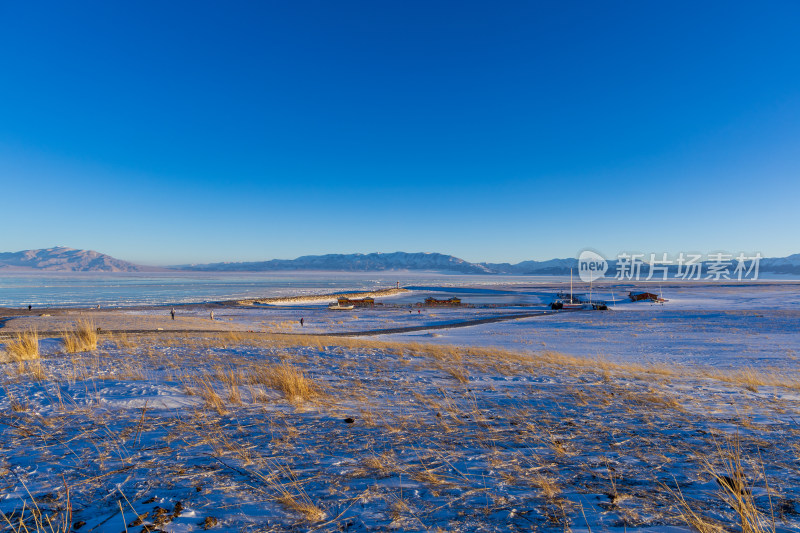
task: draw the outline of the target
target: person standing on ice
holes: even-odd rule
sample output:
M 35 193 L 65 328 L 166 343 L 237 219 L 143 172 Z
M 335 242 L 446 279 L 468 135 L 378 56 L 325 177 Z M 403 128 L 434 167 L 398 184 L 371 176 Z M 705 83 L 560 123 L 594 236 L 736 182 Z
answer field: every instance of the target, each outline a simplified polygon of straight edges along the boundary
M 210 312 L 210 318 L 213 322 L 214 318 L 214 313 L 213 308 Z
M 304 323 L 304 318 L 301 317 L 300 322 L 301 327 L 303 327 Z
M 171 310 L 171 314 L 172 320 L 175 320 L 175 310 L 173 307 Z

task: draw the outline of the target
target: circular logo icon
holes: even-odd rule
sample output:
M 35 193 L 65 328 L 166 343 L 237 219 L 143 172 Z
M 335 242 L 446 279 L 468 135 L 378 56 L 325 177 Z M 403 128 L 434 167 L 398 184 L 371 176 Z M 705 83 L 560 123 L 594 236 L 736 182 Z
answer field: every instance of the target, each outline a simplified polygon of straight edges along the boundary
M 590 250 L 585 250 L 579 254 L 578 263 L 578 271 L 580 279 L 585 282 L 590 282 L 604 277 L 605 274 L 608 269 L 608 265 L 605 259 L 600 255 Z

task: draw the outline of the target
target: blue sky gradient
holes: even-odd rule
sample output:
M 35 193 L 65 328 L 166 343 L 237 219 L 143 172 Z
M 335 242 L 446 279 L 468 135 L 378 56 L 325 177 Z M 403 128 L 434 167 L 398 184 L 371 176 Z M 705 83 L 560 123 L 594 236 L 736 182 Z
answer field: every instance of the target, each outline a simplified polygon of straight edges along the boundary
M 800 181 L 800 4 L 794 2 L 633 3 L 629 2 L 136 2 L 86 2 L 3 2 L 0 6 L 0 211 L 6 231 L 0 232 L 0 252 L 60 245 L 98 250 L 124 259 L 150 264 L 290 258 L 306 254 L 394 251 L 439 251 L 474 261 L 514 261 L 572 256 L 588 246 L 612 257 L 618 252 L 743 251 L 778 257 L 798 252 Z

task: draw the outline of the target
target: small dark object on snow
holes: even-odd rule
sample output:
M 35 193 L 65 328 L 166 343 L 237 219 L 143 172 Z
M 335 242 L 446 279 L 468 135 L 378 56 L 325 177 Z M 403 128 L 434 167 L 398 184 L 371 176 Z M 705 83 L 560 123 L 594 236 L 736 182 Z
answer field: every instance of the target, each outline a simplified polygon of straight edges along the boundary
M 143 524 L 144 520 L 148 517 L 149 513 L 150 512 L 144 512 L 146 513 L 139 514 L 135 520 L 129 524 L 128 523 L 128 527 L 133 527 L 138 526 Z
M 209 529 L 214 527 L 217 525 L 218 521 L 215 517 L 209 516 L 207 516 L 200 525 L 205 529 Z
M 796 515 L 800 514 L 796 508 L 796 502 L 791 499 L 786 498 L 779 501 L 777 505 L 778 510 L 781 516 L 786 515 Z
M 345 418 L 344 421 L 346 423 L 351 424 L 355 422 L 354 418 L 348 417 L 349 418 Z
M 85 521 L 79 520 L 81 521 L 77 521 L 73 524 L 73 528 L 75 529 L 79 529 L 85 525 L 86 523 Z
M 750 490 L 746 486 L 744 476 L 737 472 L 733 478 L 727 475 L 723 475 L 716 477 L 717 483 L 724 488 L 734 493 L 746 494 L 750 494 Z

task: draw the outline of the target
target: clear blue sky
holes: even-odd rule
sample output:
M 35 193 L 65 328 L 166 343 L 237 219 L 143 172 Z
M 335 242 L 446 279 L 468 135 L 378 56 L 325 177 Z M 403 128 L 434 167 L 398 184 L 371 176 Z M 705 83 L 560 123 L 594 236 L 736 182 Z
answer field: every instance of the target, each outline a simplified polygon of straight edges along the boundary
M 8 2 L 0 2 L 0 252 L 60 245 L 98 250 L 124 259 L 152 264 L 281 258 L 336 252 L 439 251 L 474 261 L 513 261 L 573 256 L 587 246 L 610 256 L 619 252 L 744 251 L 779 257 L 800 251 L 800 2 L 326 2 Z

